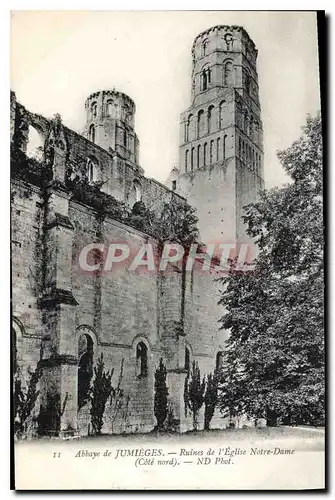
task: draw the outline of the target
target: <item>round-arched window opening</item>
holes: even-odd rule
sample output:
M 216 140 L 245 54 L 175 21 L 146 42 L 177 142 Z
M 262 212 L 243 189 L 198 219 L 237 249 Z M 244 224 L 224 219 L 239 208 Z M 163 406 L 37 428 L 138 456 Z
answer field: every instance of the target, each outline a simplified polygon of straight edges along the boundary
M 138 378 L 146 378 L 148 375 L 148 349 L 145 343 L 140 341 L 137 345 L 136 350 L 136 362 L 137 374 Z
M 233 73 L 233 63 L 230 61 L 229 61 L 225 63 L 224 70 L 224 85 L 229 87 L 233 86 L 234 82 Z
M 114 106 L 114 102 L 112 100 L 108 100 L 110 101 L 107 101 L 106 106 L 106 114 L 108 117 L 112 117 L 113 115 Z
M 206 56 L 208 53 L 208 47 L 209 43 L 208 40 L 204 40 L 201 46 L 201 56 Z
M 128 203 L 131 208 L 133 207 L 136 202 L 138 202 L 142 201 L 142 198 L 141 185 L 138 180 L 134 180 L 128 195 Z
M 88 138 L 91 142 L 95 143 L 95 127 L 93 124 L 89 127 L 89 131 Z
M 233 42 L 233 36 L 230 34 L 226 34 L 225 37 L 226 47 L 227 51 L 228 51 L 232 50 Z
M 44 141 L 41 134 L 37 129 L 30 125 L 29 124 L 28 131 L 27 141 L 26 148 L 26 153 L 27 157 L 35 159 L 42 162 L 44 153 Z
M 95 101 L 93 104 L 92 102 L 91 109 L 91 114 L 92 118 L 96 118 L 97 116 L 97 104 Z
M 97 179 L 97 165 L 95 161 L 93 159 L 89 158 L 88 157 L 87 162 L 86 168 L 87 178 L 88 182 L 91 183 L 95 182 Z
M 78 410 L 85 405 L 88 399 L 91 380 L 93 375 L 93 341 L 91 337 L 87 334 L 81 334 L 78 340 L 78 357 L 79 361 L 78 368 Z
M 184 366 L 185 370 L 189 371 L 190 369 L 190 351 L 186 346 L 185 351 L 185 355 Z

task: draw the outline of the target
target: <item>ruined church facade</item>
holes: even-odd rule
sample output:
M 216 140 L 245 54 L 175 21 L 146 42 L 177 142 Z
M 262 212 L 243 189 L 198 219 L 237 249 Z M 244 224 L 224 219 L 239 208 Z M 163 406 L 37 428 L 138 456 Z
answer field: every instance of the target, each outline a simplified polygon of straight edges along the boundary
M 154 413 L 154 373 L 162 357 L 167 369 L 169 416 L 176 430 L 182 432 L 192 428 L 192 417 L 185 411 L 184 390 L 185 379 L 193 359 L 198 363 L 202 376 L 209 374 L 221 363 L 228 332 L 220 330 L 219 288 L 213 273 L 188 273 L 185 278 L 178 269 L 168 274 L 124 272 L 114 275 L 82 272 L 78 265 L 78 254 L 88 244 L 122 242 L 137 248 L 153 240 L 151 236 L 116 217 L 100 214 L 104 204 L 118 203 L 130 212 L 138 202 L 158 214 L 170 202 L 182 207 L 186 203 L 196 208 L 201 242 L 243 241 L 246 237 L 241 218 L 243 206 L 255 199 L 263 184 L 262 127 L 256 66 L 257 50 L 245 30 L 236 26 L 217 26 L 202 33 L 195 39 L 192 50 L 193 59 L 191 105 L 181 116 L 180 169 L 173 169 L 165 185 L 146 177 L 139 161 L 139 140 L 135 131 L 135 104 L 129 96 L 115 90 L 97 91 L 86 99 L 86 124 L 82 136 L 65 127 L 57 115 L 51 120 L 30 112 L 11 95 L 11 140 L 12 162 L 11 192 L 12 318 L 13 371 L 27 384 L 37 365 L 41 371 L 38 386 L 40 392 L 35 410 L 41 434 L 65 436 L 71 434 L 87 435 L 91 430 L 90 405 L 83 395 L 93 376 L 93 369 L 102 353 L 106 370 L 113 370 L 112 385 L 120 390 L 105 411 L 103 432 L 149 432 L 157 425 Z M 42 147 L 33 156 L 29 152 L 29 135 L 37 133 Z M 101 207 L 91 190 L 89 195 L 80 189 L 85 186 L 98 186 L 103 195 Z M 217 412 L 212 421 L 212 427 L 226 427 L 230 421 Z

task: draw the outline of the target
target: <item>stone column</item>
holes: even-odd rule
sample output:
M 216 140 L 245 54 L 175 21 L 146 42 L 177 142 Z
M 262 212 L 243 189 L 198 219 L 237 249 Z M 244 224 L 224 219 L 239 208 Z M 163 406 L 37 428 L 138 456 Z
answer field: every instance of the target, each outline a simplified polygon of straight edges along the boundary
M 43 371 L 41 386 L 41 433 L 63 436 L 77 434 L 77 380 L 78 372 L 77 345 L 75 331 L 75 311 L 77 303 L 72 293 L 71 281 L 73 226 L 68 216 L 69 204 L 69 196 L 65 189 L 51 187 L 46 192 L 46 217 L 44 231 L 44 292 L 41 299 L 44 321 L 44 333 L 42 341 L 42 354 L 41 364 Z
M 184 386 L 187 373 L 184 365 L 185 361 L 185 333 L 183 325 L 182 310 L 182 275 L 180 271 L 176 271 L 158 277 L 160 308 L 160 325 L 162 342 L 166 353 L 167 383 L 169 393 L 168 398 L 168 403 L 173 412 L 173 416 L 176 430 L 182 432 L 188 428 L 185 424 Z

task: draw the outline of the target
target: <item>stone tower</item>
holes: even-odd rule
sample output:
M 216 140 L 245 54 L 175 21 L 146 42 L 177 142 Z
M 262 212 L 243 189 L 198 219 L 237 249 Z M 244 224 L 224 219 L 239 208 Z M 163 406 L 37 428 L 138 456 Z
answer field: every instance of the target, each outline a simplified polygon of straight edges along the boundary
M 138 164 L 139 150 L 139 141 L 134 129 L 135 113 L 135 103 L 130 97 L 123 93 L 113 90 L 104 90 L 92 94 L 86 99 L 85 106 L 87 117 L 86 126 L 84 132 L 85 137 L 103 148 L 107 150 L 111 149 L 117 152 L 124 158 L 134 164 Z
M 241 218 L 243 206 L 255 200 L 259 190 L 263 188 L 263 139 L 257 68 L 256 70 L 257 49 L 247 33 L 241 26 L 220 26 L 211 28 L 199 34 L 194 41 L 192 49 L 192 104 L 181 116 L 180 159 L 179 173 L 174 172 L 168 181 L 176 191 L 187 198 L 188 202 L 197 209 L 201 239 L 205 242 L 242 241 L 247 239 Z

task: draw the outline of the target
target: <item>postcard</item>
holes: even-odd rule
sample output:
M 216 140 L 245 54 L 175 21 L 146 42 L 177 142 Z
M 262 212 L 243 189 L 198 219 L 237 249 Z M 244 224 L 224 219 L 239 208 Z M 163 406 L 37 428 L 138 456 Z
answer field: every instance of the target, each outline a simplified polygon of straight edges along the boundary
M 12 429 L 14 468 L 13 490 L 325 490 L 325 377 L 323 236 L 323 139 L 319 50 L 325 22 L 323 12 L 291 11 L 16 11 L 11 12 L 11 82 L 10 105 L 11 177 L 11 315 Z

